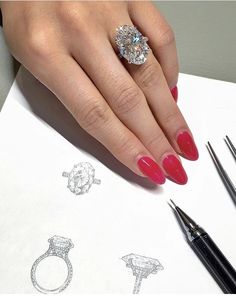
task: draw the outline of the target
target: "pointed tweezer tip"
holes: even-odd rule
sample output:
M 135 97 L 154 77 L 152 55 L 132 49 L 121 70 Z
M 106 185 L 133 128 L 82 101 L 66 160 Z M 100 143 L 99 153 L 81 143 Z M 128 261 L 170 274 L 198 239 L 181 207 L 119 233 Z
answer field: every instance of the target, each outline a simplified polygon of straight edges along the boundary
M 224 139 L 224 140 L 229 148 L 233 149 L 234 151 L 235 149 L 235 148 L 232 142 L 228 136 L 227 134 Z
M 169 200 L 171 201 L 168 201 L 169 206 L 174 210 L 176 210 L 176 206 L 177 207 L 175 203 L 174 203 L 172 199 Z
M 211 147 L 211 145 L 209 141 L 208 140 L 206 146 L 207 148 Z
M 211 156 L 215 153 L 214 150 L 209 141 L 208 141 L 206 145 L 206 147 Z
M 227 145 L 229 141 L 230 143 L 230 140 L 228 136 L 226 134 L 225 138 L 223 138 L 226 143 Z

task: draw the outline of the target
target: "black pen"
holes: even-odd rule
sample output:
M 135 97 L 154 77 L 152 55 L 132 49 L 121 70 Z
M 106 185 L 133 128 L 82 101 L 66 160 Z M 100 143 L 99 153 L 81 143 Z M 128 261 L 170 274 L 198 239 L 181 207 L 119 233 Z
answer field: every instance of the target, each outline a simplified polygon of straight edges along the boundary
M 218 284 L 221 288 L 224 293 L 232 294 L 236 293 L 236 271 L 210 237 L 204 229 L 199 226 L 186 214 L 171 200 L 171 206 L 175 211 L 179 219 L 186 234 L 189 243 L 195 252 L 207 269 Z

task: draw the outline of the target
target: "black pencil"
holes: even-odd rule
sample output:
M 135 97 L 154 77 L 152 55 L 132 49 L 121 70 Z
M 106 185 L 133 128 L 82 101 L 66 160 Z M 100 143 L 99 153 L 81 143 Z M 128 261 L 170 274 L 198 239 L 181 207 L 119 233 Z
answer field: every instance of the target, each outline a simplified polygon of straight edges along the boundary
M 218 284 L 221 288 L 223 292 L 228 294 L 232 294 L 236 293 L 236 271 L 226 258 L 221 251 L 214 242 L 204 229 L 199 226 L 171 200 L 171 206 L 174 210 L 178 217 L 186 234 L 189 243 L 195 252 L 207 269 Z

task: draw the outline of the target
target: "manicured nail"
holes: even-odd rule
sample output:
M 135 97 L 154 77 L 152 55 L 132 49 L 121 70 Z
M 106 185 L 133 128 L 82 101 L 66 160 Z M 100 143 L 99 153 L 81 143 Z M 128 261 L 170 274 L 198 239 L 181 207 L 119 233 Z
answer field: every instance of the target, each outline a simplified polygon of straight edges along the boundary
M 176 102 L 177 102 L 178 98 L 178 88 L 176 85 L 171 91 L 173 97 Z
M 184 169 L 181 163 L 177 157 L 172 154 L 168 155 L 163 159 L 163 160 L 162 164 L 164 169 L 171 179 L 177 183 L 182 185 L 187 183 L 188 178 Z
M 165 182 L 165 178 L 164 174 L 158 164 L 153 160 L 149 157 L 145 156 L 138 160 L 138 166 L 142 173 L 154 182 L 158 184 L 164 184 Z
M 188 131 L 184 131 L 180 133 L 179 133 L 177 137 L 177 142 L 180 149 L 184 156 L 190 160 L 197 160 L 199 156 L 197 148 L 192 137 Z

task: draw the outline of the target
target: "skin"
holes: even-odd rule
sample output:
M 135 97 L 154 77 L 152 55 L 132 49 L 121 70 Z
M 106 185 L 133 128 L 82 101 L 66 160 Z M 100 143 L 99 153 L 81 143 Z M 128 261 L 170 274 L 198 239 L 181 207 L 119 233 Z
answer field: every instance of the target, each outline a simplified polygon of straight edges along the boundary
M 176 141 L 176 137 L 179 131 L 184 130 L 191 132 L 185 120 L 173 98 L 170 91 L 177 83 L 179 70 L 174 35 L 170 26 L 151 2 L 92 2 L 2 2 L 1 7 L 3 18 L 3 27 L 7 43 L 14 57 L 22 63 L 37 79 L 53 92 L 85 130 L 99 141 L 121 162 L 138 175 L 143 176 L 137 165 L 137 160 L 143 156 L 149 156 L 153 159 L 162 167 L 162 160 L 164 156 L 170 153 L 177 157 L 181 152 Z M 114 42 L 115 30 L 118 26 L 125 24 L 136 25 L 143 35 L 149 38 L 148 44 L 151 48 L 146 62 L 139 66 L 128 64 L 126 60 L 118 58 L 118 49 Z

